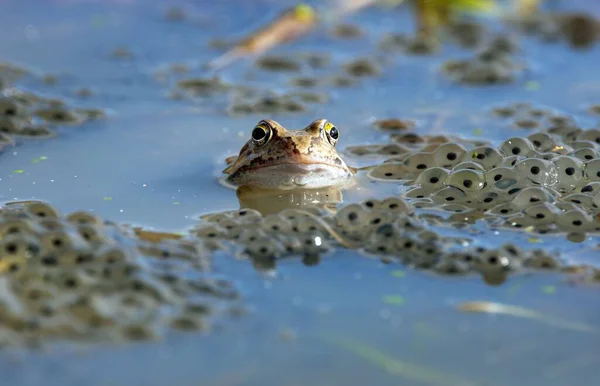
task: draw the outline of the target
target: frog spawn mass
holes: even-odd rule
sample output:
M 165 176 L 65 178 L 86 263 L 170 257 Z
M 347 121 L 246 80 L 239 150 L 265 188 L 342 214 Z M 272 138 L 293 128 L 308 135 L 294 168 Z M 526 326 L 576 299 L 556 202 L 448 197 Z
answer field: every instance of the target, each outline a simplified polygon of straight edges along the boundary
M 424 269 L 446 275 L 454 275 L 478 272 L 489 284 L 501 284 L 511 272 L 522 268 L 535 269 L 560 269 L 563 265 L 557 255 L 540 250 L 523 251 L 512 245 L 505 245 L 498 248 L 489 248 L 471 245 L 469 240 L 456 237 L 444 237 L 417 215 L 413 206 L 401 198 L 391 197 L 383 200 L 369 199 L 362 202 L 345 205 L 334 213 L 313 209 L 287 209 L 279 213 L 262 216 L 259 212 L 249 209 L 219 213 L 204 216 L 203 223 L 192 231 L 196 236 L 212 241 L 211 248 L 233 250 L 241 259 L 250 259 L 257 269 L 265 271 L 273 270 L 279 259 L 293 257 L 301 258 L 304 264 L 309 266 L 318 264 L 321 258 L 339 247 L 354 249 L 368 256 L 380 259 L 387 264 L 395 261 L 417 269 Z
M 0 64 L 0 147 L 15 143 L 20 138 L 47 138 L 54 137 L 57 133 L 57 128 L 64 126 L 77 126 L 89 121 L 104 117 L 103 110 L 92 108 L 80 108 L 70 107 L 65 100 L 58 98 L 52 98 L 44 96 L 39 93 L 23 89 L 17 83 L 22 78 L 36 78 L 29 70 L 9 64 Z M 50 78 L 54 82 L 55 78 L 50 76 L 41 77 L 47 85 Z M 83 96 L 85 88 L 76 93 Z
M 239 295 L 229 282 L 209 274 L 210 268 L 209 252 L 199 240 L 169 239 L 151 242 L 149 237 L 138 237 L 134 230 L 105 221 L 90 213 L 76 212 L 61 217 L 52 206 L 41 202 L 7 204 L 0 213 L 0 322 L 0 346 L 37 346 L 55 340 L 96 341 L 132 341 L 158 339 L 169 329 L 188 330 L 207 329 L 219 313 L 241 311 L 237 302 Z
M 409 186 L 402 195 L 418 208 L 440 209 L 450 215 L 440 220 L 453 223 L 469 222 L 473 219 L 483 219 L 495 228 L 521 229 L 541 233 L 565 232 L 573 239 L 585 239 L 585 234 L 597 234 L 600 230 L 600 129 L 584 130 L 570 124 L 554 125 L 547 131 L 535 132 L 526 137 L 513 137 L 504 141 L 497 147 L 489 145 L 459 143 L 449 140 L 432 142 L 431 138 L 417 137 L 410 147 L 397 144 L 352 148 L 352 154 L 370 154 L 389 155 L 389 148 L 395 148 L 393 156 L 371 170 L 368 175 L 375 180 L 398 181 Z

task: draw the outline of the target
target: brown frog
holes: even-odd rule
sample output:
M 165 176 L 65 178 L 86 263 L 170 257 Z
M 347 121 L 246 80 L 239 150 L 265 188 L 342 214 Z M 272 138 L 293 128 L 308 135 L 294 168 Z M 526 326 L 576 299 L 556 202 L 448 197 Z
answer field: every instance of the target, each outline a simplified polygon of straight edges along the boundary
M 352 179 L 356 169 L 347 166 L 337 152 L 335 147 L 340 135 L 339 130 L 331 123 L 325 119 L 316 120 L 302 130 L 287 130 L 280 124 L 272 120 L 265 119 L 260 121 L 252 131 L 250 140 L 241 148 L 239 155 L 229 160 L 230 164 L 223 172 L 228 175 L 226 181 L 237 186 L 255 186 L 266 189 L 293 189 L 297 188 L 314 189 L 332 186 L 339 186 L 348 184 Z

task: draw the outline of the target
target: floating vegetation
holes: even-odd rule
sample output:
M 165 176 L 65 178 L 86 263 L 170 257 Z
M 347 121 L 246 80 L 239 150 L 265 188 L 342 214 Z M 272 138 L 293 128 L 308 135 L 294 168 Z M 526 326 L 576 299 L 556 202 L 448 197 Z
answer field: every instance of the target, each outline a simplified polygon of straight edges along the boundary
M 311 6 L 304 4 L 299 4 L 283 12 L 275 21 L 244 39 L 235 47 L 220 57 L 209 63 L 209 68 L 214 69 L 219 69 L 231 63 L 236 60 L 246 56 L 262 54 L 276 46 L 293 40 L 311 30 L 316 23 L 316 14 L 314 10 Z
M 361 358 L 382 369 L 391 375 L 397 376 L 413 382 L 418 382 L 422 384 L 438 386 L 474 386 L 479 384 L 479 383 L 454 376 L 450 374 L 442 373 L 428 367 L 403 361 L 393 357 L 371 346 L 354 339 L 338 337 L 327 337 L 326 340 L 338 347 L 355 354 Z
M 482 301 L 483 302 L 470 302 L 462 303 L 457 306 L 457 310 L 464 312 L 478 313 L 499 314 L 534 320 L 552 327 L 582 332 L 597 333 L 598 329 L 592 326 L 559 318 L 541 313 L 533 310 L 518 306 Z

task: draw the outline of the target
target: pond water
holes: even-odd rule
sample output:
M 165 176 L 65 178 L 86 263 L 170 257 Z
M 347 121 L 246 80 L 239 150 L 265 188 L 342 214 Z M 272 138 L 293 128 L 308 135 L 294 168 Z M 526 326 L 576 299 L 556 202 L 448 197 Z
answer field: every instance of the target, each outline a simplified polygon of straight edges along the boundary
M 156 72 L 174 63 L 187 63 L 192 70 L 186 76 L 207 74 L 200 66 L 221 53 L 209 47 L 211 39 L 241 37 L 268 21 L 292 1 L 199 1 L 180 3 L 194 18 L 175 23 L 164 17 L 169 1 L 126 1 L 3 1 L 0 22 L 5 32 L 0 39 L 1 59 L 59 77 L 55 86 L 31 78 L 21 85 L 37 92 L 65 97 L 73 105 L 106 109 L 107 118 L 59 130 L 59 137 L 48 140 L 25 140 L 1 154 L 0 171 L 1 201 L 44 199 L 63 212 L 86 209 L 110 220 L 178 233 L 198 223 L 200 215 L 239 208 L 236 192 L 217 181 L 227 156 L 236 155 L 259 119 L 272 118 L 289 128 L 300 128 L 323 116 L 341 128 L 339 147 L 385 143 L 387 136 L 371 127 L 374 119 L 399 118 L 416 120 L 419 134 L 450 133 L 471 139 L 492 141 L 496 146 L 509 137 L 526 134 L 490 114 L 491 108 L 521 101 L 573 115 L 582 127 L 593 127 L 599 120 L 586 112 L 589 104 L 600 103 L 599 46 L 578 52 L 561 43 L 540 43 L 538 39 L 522 38 L 520 55 L 530 68 L 508 85 L 472 87 L 451 83 L 438 70 L 444 60 L 468 56 L 468 51 L 449 44 L 433 56 L 388 55 L 380 76 L 360 80 L 355 86 L 332 89 L 329 103 L 311 105 L 306 112 L 231 116 L 224 112 L 228 101 L 220 96 L 191 101 L 168 98 L 174 82 L 157 80 Z M 559 273 L 516 274 L 500 286 L 489 286 L 478 276 L 444 277 L 365 257 L 357 252 L 338 249 L 315 266 L 305 266 L 300 259 L 281 260 L 274 274 L 259 273 L 248 263 L 219 252 L 214 257 L 215 270 L 238 285 L 249 312 L 241 318 L 217 324 L 209 333 L 170 333 L 163 341 L 112 346 L 85 346 L 76 350 L 54 347 L 46 352 L 4 353 L 0 365 L 4 381 L 11 385 L 223 385 L 400 385 L 592 385 L 598 377 L 600 334 L 558 327 L 549 323 L 550 315 L 596 327 L 600 326 L 598 287 L 572 285 Z M 374 47 L 386 32 L 411 32 L 415 25 L 407 8 L 390 11 L 369 9 L 347 18 L 365 31 L 364 38 L 337 40 L 321 30 L 271 52 L 291 56 L 298 52 L 322 52 L 340 63 L 359 57 L 379 55 Z M 286 88 L 290 75 L 258 71 L 245 59 L 221 71 L 223 79 L 278 91 Z M 533 309 L 546 316 L 540 320 L 501 315 L 459 313 L 455 305 L 467 301 L 491 301 Z M 559 247 L 566 258 L 598 265 L 598 236 L 579 244 L 569 242 L 562 236 L 544 238 L 542 247 Z M 343 192 L 346 204 L 373 196 L 384 197 L 399 192 L 399 185 L 367 182 Z M 531 239 L 525 234 L 482 232 L 480 243 L 494 245 L 508 239 L 526 246 Z M 583 0 L 570 2 L 569 7 L 600 15 L 600 5 Z M 110 53 L 121 46 L 132 52 L 133 58 L 116 58 Z M 84 99 L 73 94 L 79 87 L 89 87 L 94 94 Z M 366 160 L 346 155 L 348 165 L 367 166 Z M 358 341 L 352 350 L 339 341 Z M 31 162 L 44 155 L 45 162 Z

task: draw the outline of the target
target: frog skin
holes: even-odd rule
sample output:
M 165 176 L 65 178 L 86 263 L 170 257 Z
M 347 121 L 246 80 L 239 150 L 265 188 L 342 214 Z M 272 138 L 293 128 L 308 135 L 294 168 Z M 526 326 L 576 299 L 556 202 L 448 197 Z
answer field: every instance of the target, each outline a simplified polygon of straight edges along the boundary
M 237 157 L 230 160 L 230 164 L 223 172 L 228 175 L 226 181 L 235 186 L 255 186 L 267 189 L 293 189 L 297 188 L 314 189 L 332 186 L 343 186 L 349 184 L 352 180 L 356 170 L 346 165 L 336 149 L 340 133 L 334 125 L 325 119 L 315 120 L 302 130 L 288 130 L 278 123 L 272 120 L 264 119 L 259 122 L 252 131 L 251 137 L 241 149 Z

